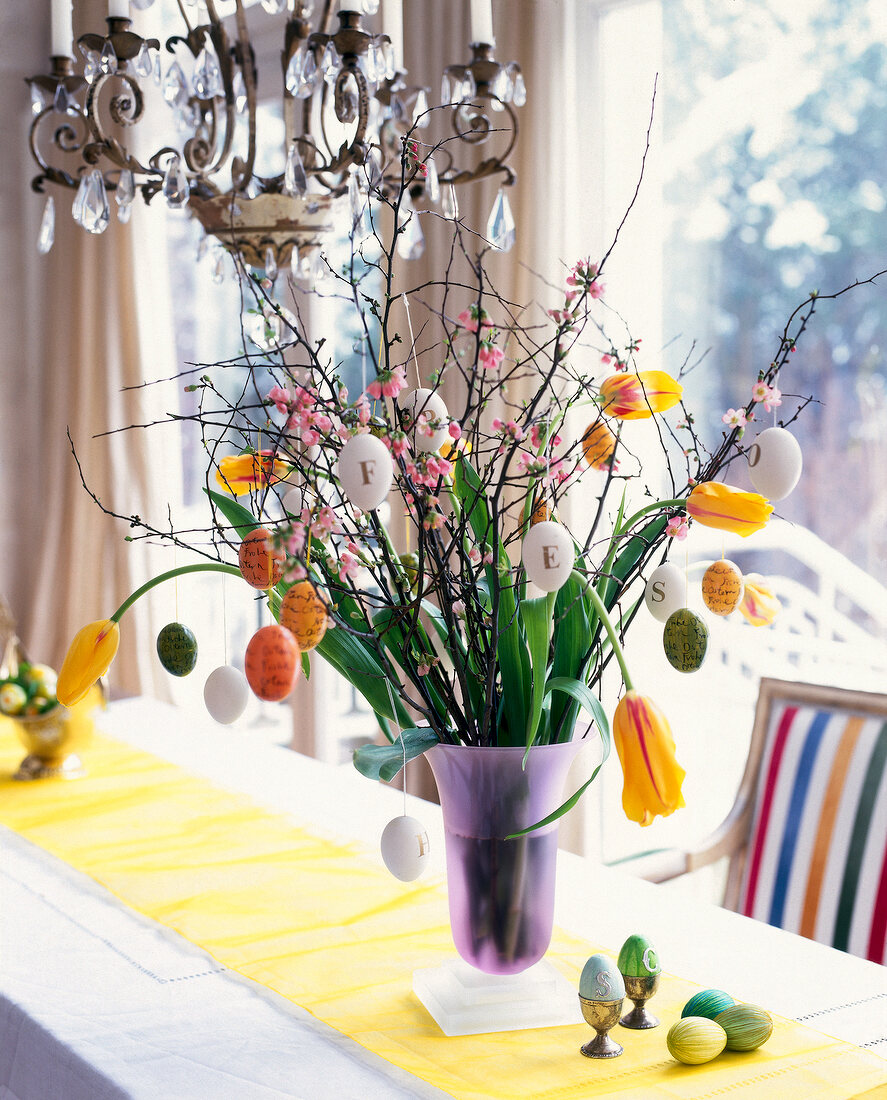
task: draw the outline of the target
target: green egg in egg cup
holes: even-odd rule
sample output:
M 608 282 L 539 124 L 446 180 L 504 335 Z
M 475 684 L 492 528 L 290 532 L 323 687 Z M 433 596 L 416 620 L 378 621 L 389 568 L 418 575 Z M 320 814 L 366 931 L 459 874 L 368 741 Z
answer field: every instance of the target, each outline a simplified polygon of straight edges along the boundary
M 623 978 L 627 997 L 633 1002 L 635 1007 L 619 1021 L 622 1026 L 635 1030 L 644 1030 L 659 1026 L 660 1020 L 646 1009 L 646 1003 L 656 992 L 660 984 L 661 968 L 657 953 L 648 939 L 641 935 L 632 935 L 624 943 L 619 955 L 617 965 Z

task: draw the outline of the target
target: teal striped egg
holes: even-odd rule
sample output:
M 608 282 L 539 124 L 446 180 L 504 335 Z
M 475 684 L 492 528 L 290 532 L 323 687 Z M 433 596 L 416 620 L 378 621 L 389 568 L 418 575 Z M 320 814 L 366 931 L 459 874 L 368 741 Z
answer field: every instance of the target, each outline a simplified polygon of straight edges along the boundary
M 685 1005 L 681 1014 L 682 1018 L 694 1016 L 714 1019 L 720 1013 L 735 1004 L 734 998 L 725 992 L 717 989 L 706 989 L 694 995 Z
M 682 608 L 672 613 L 664 627 L 663 642 L 666 656 L 669 662 L 676 670 L 689 673 L 698 670 L 704 662 L 708 643 L 709 631 L 704 621 L 688 608 Z

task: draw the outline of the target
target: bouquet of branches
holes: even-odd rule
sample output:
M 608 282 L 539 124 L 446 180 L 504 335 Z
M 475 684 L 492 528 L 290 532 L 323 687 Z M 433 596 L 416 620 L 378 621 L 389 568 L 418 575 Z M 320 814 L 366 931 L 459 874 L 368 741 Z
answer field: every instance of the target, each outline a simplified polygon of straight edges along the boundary
M 295 313 L 275 299 L 273 283 L 261 272 L 241 272 L 262 330 L 240 358 L 196 370 L 187 388 L 196 394 L 195 421 L 209 459 L 205 487 L 212 518 L 204 542 L 124 516 L 138 537 L 156 537 L 198 550 L 205 560 L 154 577 L 107 619 L 90 624 L 75 638 L 58 680 L 58 698 L 71 703 L 108 667 L 116 649 L 119 619 L 136 598 L 161 580 L 201 568 L 234 573 L 263 593 L 274 622 L 258 631 L 244 654 L 247 681 L 262 699 L 284 699 L 314 651 L 353 684 L 373 710 L 386 742 L 358 749 L 354 764 L 366 775 L 391 779 L 407 761 L 436 744 L 533 747 L 571 740 L 594 719 L 606 759 L 612 735 L 599 695 L 603 670 L 616 661 L 625 688 L 612 727 L 625 774 L 624 809 L 642 825 L 683 805 L 680 768 L 667 718 L 633 683 L 621 646 L 627 630 L 648 596 L 651 575 L 692 521 L 749 535 L 765 525 L 773 507 L 764 493 L 743 491 L 721 480 L 730 463 L 750 458 L 783 489 L 800 473 L 800 453 L 786 428 L 805 402 L 799 398 L 769 458 L 762 437 L 749 446 L 744 433 L 757 408 L 779 406 L 778 379 L 820 300 L 813 293 L 795 310 L 776 342 L 774 358 L 749 381 L 751 396 L 710 445 L 700 438 L 683 400 L 682 375 L 644 367 L 641 345 L 603 298 L 607 253 L 566 265 L 555 302 L 519 306 L 497 291 L 491 270 L 499 260 L 495 246 L 453 218 L 449 261 L 435 280 L 396 292 L 415 219 L 442 215 L 415 207 L 413 196 L 435 150 L 419 146 L 413 131 L 404 138 L 397 184 L 366 171 L 352 177 L 350 258 L 322 284 L 359 327 L 364 376 L 359 393 L 349 392 L 326 340 L 310 337 L 305 315 L 316 288 L 295 288 Z M 639 458 L 636 421 L 653 421 L 661 461 Z M 679 646 L 699 659 L 701 628 L 678 619 Z M 179 671 L 190 661 L 188 637 L 167 638 L 167 660 Z M 591 776 L 546 822 L 572 807 L 597 773 Z M 220 374 L 238 379 L 234 397 L 216 382 Z

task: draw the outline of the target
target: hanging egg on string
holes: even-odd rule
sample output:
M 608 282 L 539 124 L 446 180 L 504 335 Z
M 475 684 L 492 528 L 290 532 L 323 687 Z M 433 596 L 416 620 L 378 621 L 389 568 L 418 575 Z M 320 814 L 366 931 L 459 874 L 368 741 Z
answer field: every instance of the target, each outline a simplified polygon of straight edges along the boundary
M 198 648 L 196 637 L 189 628 L 178 622 L 172 622 L 163 627 L 157 637 L 156 646 L 159 660 L 166 671 L 178 677 L 184 677 L 194 669 L 197 659 Z
M 670 664 L 678 671 L 687 673 L 697 671 L 704 663 L 708 643 L 709 631 L 703 619 L 685 606 L 672 613 L 665 623 L 663 641 L 666 656 Z
M 397 400 L 399 405 L 409 416 L 410 425 L 414 429 L 414 444 L 417 450 L 431 452 L 439 451 L 444 444 L 450 441 L 449 430 L 449 414 L 446 405 L 439 394 L 427 388 L 420 388 L 409 392 Z M 435 428 L 422 430 L 416 425 L 417 418 L 426 415 Z
M 281 603 L 279 618 L 280 624 L 290 630 L 294 636 L 302 653 L 307 652 L 315 648 L 323 638 L 328 626 L 328 610 L 311 581 L 306 579 L 293 585 L 285 594 Z
M 272 546 L 270 532 L 264 527 L 259 527 L 247 534 L 243 539 L 238 550 L 238 561 L 241 574 L 246 582 L 255 589 L 264 590 L 274 586 L 282 577 L 285 558 L 283 551 Z
M 208 676 L 204 686 L 204 700 L 207 711 L 218 724 L 228 725 L 240 718 L 246 707 L 249 697 L 249 688 L 246 679 L 241 671 L 230 665 L 223 665 L 214 669 Z
M 282 506 L 285 514 L 294 519 L 299 519 L 304 508 L 310 506 L 310 500 L 308 492 L 304 485 L 299 484 L 293 486 L 286 491 L 282 499 Z
M 712 563 L 705 571 L 702 581 L 702 598 L 707 608 L 715 614 L 721 616 L 728 616 L 737 608 L 742 598 L 744 586 L 742 573 L 734 563 L 725 558 Z
M 573 571 L 575 559 L 575 550 L 572 537 L 564 525 L 548 520 L 534 524 L 523 539 L 521 558 L 529 580 L 546 592 L 555 592 L 563 586 Z
M 402 815 L 389 821 L 382 833 L 380 845 L 382 857 L 386 867 L 394 877 L 406 882 L 413 881 L 423 873 L 427 866 L 430 849 L 428 834 L 421 822 L 410 816 Z
M 673 612 L 681 608 L 686 603 L 686 574 L 674 564 L 666 562 L 657 567 L 650 576 L 645 588 L 644 601 L 649 612 L 659 621 L 664 623 Z
M 781 501 L 790 494 L 799 481 L 803 466 L 803 455 L 796 438 L 784 428 L 772 427 L 760 433 L 748 449 L 747 456 L 749 477 L 755 489 L 771 501 Z
M 344 445 L 339 455 L 337 466 L 337 477 L 342 490 L 354 505 L 364 511 L 373 511 L 385 500 L 392 483 L 392 462 L 390 454 L 383 441 L 370 433 L 352 436 Z
M 277 702 L 287 697 L 295 685 L 301 665 L 299 647 L 292 633 L 286 628 L 277 623 L 261 627 L 251 638 L 246 650 L 244 663 L 246 679 L 254 694 L 264 701 Z

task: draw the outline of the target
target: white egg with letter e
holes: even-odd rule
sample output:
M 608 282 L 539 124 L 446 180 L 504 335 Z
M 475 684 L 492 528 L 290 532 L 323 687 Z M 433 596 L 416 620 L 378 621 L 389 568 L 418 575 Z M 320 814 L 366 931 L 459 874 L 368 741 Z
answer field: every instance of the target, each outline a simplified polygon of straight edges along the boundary
M 522 561 L 529 579 L 545 592 L 556 592 L 568 579 L 574 568 L 575 552 L 572 536 L 564 526 L 552 521 L 543 521 L 532 526 L 524 538 L 522 548 Z

